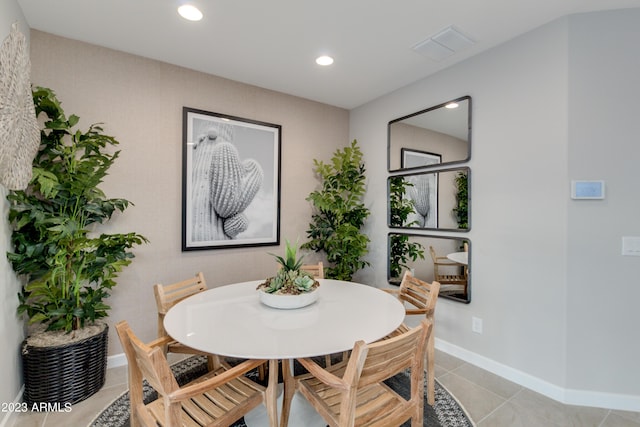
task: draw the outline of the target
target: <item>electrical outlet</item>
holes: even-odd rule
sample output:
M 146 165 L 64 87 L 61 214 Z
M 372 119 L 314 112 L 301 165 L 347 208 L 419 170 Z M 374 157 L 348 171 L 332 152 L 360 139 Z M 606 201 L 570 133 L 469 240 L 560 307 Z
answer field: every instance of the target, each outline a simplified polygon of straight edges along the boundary
M 483 322 L 481 318 L 473 317 L 472 318 L 472 331 L 479 334 L 482 334 L 483 328 Z

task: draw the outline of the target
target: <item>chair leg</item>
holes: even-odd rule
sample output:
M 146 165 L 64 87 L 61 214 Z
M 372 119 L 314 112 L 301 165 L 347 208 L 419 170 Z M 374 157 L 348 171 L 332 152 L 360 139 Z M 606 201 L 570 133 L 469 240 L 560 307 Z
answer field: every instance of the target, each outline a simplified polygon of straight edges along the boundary
M 207 363 L 208 371 L 211 372 L 215 371 L 217 363 L 216 362 L 215 358 L 212 356 L 207 356 Z
M 411 426 L 414 427 L 423 427 L 424 425 L 424 405 L 418 405 L 418 408 L 416 409 L 416 413 L 412 416 L 411 421 Z
M 427 401 L 430 406 L 433 406 L 435 402 L 435 374 L 434 369 L 435 349 L 434 347 L 435 343 L 433 331 L 429 337 L 427 345 L 427 397 Z
M 291 403 L 295 392 L 295 383 L 290 369 L 291 369 L 292 360 L 282 360 L 282 364 L 283 384 L 284 388 L 283 395 L 282 409 L 280 421 L 280 427 L 285 427 L 288 425 L 288 421 L 291 407 Z
M 269 426 L 276 427 L 278 424 L 277 404 L 278 378 L 278 359 L 273 359 L 268 362 L 269 366 L 268 371 L 268 381 L 266 393 L 266 403 L 267 413 L 269 417 Z
M 268 370 L 268 363 L 261 364 L 263 365 L 258 366 L 258 377 L 259 381 L 263 381 L 267 378 Z

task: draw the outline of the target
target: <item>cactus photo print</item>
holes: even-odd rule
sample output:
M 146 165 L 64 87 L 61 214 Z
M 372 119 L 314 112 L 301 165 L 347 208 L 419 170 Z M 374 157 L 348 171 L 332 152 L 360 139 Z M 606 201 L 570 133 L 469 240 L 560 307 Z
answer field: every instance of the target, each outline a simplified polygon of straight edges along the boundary
M 182 251 L 245 246 L 279 245 L 279 223 L 281 126 L 183 107 L 183 191 L 182 224 Z

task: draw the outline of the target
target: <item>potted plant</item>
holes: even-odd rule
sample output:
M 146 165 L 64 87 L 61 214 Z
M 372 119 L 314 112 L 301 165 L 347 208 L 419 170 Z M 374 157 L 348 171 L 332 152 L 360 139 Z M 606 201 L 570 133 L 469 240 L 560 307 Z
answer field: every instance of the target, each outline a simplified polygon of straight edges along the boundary
M 411 260 L 424 259 L 424 247 L 419 242 L 410 242 L 410 236 L 405 234 L 391 234 L 389 237 L 389 269 L 390 283 L 400 285 L 402 274 L 402 268 L 408 269 L 407 261 Z M 389 223 L 391 227 L 410 227 L 416 225 L 418 221 L 408 221 L 409 215 L 415 212 L 413 201 L 405 197 L 408 188 L 414 185 L 402 176 L 395 176 L 390 178 L 389 182 L 390 206 L 390 213 Z
M 44 114 L 44 126 L 41 132 L 41 144 L 33 161 L 32 178 L 25 191 L 11 191 L 7 197 L 10 202 L 9 220 L 13 227 L 12 240 L 14 251 L 7 254 L 15 272 L 25 277 L 26 282 L 19 296 L 18 314 L 26 314 L 30 328 L 29 335 L 22 345 L 23 370 L 25 386 L 24 400 L 29 403 L 44 402 L 72 404 L 83 400 L 102 388 L 106 367 L 107 325 L 99 320 L 106 317 L 110 308 L 105 302 L 122 268 L 130 264 L 133 257 L 132 247 L 148 240 L 136 233 L 114 234 L 97 234 L 96 226 L 109 220 L 116 211 L 123 211 L 131 204 L 126 199 L 108 199 L 98 186 L 106 175 L 109 168 L 118 157 L 119 151 L 110 153 L 107 149 L 118 144 L 114 137 L 103 134 L 103 129 L 95 123 L 86 131 L 72 130 L 80 119 L 74 115 L 66 116 L 54 92 L 50 89 L 38 87 L 32 90 L 37 115 Z
M 311 193 L 307 198 L 314 205 L 314 211 L 307 235 L 311 239 L 303 244 L 301 248 L 325 252 L 330 266 L 325 269 L 327 278 L 350 281 L 355 272 L 370 264 L 362 258 L 368 253 L 369 237 L 361 231 L 370 212 L 364 205 L 363 200 L 366 191 L 365 180 L 365 167 L 362 161 L 362 154 L 355 140 L 342 150 L 337 150 L 328 164 L 314 159 L 315 171 L 321 181 L 322 188 Z
M 297 246 L 291 246 L 288 240 L 286 241 L 285 258 L 272 253 L 280 267 L 280 268 L 275 276 L 268 278 L 262 283 L 258 287 L 261 302 L 275 308 L 299 308 L 310 304 L 316 301 L 318 297 L 316 290 L 320 285 L 318 281 L 314 279 L 311 274 L 301 269 L 303 262 L 303 256 L 297 258 Z

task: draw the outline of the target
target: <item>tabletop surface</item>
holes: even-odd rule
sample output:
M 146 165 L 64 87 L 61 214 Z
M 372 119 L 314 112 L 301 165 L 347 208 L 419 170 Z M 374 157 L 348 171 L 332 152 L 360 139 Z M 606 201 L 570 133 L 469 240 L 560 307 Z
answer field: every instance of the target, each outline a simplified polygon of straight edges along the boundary
M 246 282 L 214 288 L 197 294 L 182 301 L 169 310 L 164 321 L 165 328 L 170 336 L 180 342 L 193 348 L 226 356 L 243 358 L 278 359 L 309 357 L 341 352 L 353 348 L 355 341 L 373 342 L 385 336 L 402 323 L 405 313 L 403 305 L 392 295 L 367 285 L 328 279 L 320 279 L 319 296 L 316 302 L 306 307 L 288 310 L 271 308 L 260 303 L 256 288 L 261 280 Z
M 446 255 L 447 258 L 452 261 L 462 264 L 467 265 L 468 263 L 468 252 L 454 252 L 456 253 L 451 253 Z

